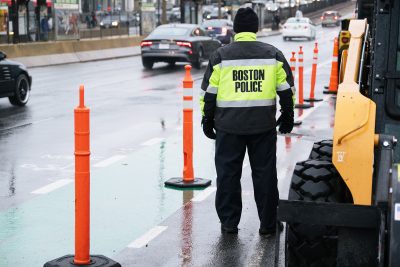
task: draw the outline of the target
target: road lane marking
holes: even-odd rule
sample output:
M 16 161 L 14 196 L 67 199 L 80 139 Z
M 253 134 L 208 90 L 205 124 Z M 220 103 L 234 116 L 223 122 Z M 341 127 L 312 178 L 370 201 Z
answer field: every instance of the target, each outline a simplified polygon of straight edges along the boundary
M 149 146 L 157 144 L 165 140 L 165 138 L 153 138 L 149 140 L 140 144 L 143 146 Z
M 64 186 L 74 181 L 71 179 L 62 179 L 57 181 L 40 188 L 36 190 L 31 192 L 31 194 L 46 194 Z
M 169 227 L 166 226 L 157 226 L 151 229 L 143 235 L 128 245 L 128 248 L 140 248 L 146 245 L 152 240 L 162 233 L 163 232 Z
M 93 165 L 93 167 L 97 167 L 98 168 L 102 167 L 106 167 L 119 161 L 126 157 L 127 156 L 121 155 L 116 155 L 109 158 L 99 162 Z
M 249 166 L 248 163 L 244 163 L 243 165 L 243 169 Z
M 201 202 L 207 198 L 214 192 L 216 191 L 216 187 L 209 187 L 207 188 L 197 195 L 192 199 L 192 202 Z

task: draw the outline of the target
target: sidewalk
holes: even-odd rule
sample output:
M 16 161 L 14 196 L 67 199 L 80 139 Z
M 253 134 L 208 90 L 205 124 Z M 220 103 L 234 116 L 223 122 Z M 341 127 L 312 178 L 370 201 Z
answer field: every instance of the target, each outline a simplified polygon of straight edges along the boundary
M 112 59 L 127 57 L 140 56 L 141 52 L 140 46 L 131 46 L 133 47 L 128 47 L 107 49 L 88 51 L 71 53 L 55 54 L 37 56 L 23 57 L 19 57 L 11 59 L 22 63 L 29 68 L 49 66 L 66 64 L 75 63 L 79 63 L 93 61 Z M 272 31 L 269 29 L 264 29 L 258 33 L 258 37 L 264 37 L 282 34 L 278 31 Z
M 54 54 L 36 56 L 20 57 L 11 58 L 14 60 L 23 63 L 29 68 L 76 63 L 120 58 L 127 57 L 139 56 L 141 52 L 140 50 L 140 46 L 127 46 L 129 47 L 114 48 L 70 53 Z M 355 1 L 350 1 L 343 3 L 337 4 L 320 10 L 315 12 L 303 14 L 304 16 L 312 19 L 316 24 L 320 25 L 320 16 L 324 11 L 331 10 L 335 10 L 340 12 L 344 15 L 351 13 L 354 9 L 355 5 Z M 282 31 L 273 31 L 269 28 L 265 28 L 256 34 L 259 37 L 266 37 L 280 35 Z

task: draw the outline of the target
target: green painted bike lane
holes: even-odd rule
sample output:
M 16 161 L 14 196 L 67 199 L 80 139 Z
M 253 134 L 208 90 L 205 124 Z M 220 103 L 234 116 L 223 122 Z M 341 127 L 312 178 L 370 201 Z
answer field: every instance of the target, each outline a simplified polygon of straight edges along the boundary
M 182 175 L 182 140 L 181 133 L 177 132 L 160 143 L 139 149 L 113 165 L 97 170 L 92 169 L 91 178 L 91 254 L 100 254 L 111 257 L 123 249 L 134 240 L 153 227 L 159 224 L 183 205 L 183 191 L 169 189 L 164 187 L 164 180 Z M 45 195 L 38 196 L 18 206 L 0 213 L 0 267 L 31 267 L 42 266 L 45 262 L 64 255 L 74 253 L 74 182 L 66 186 Z M 195 176 L 203 178 L 212 179 L 215 187 L 214 144 L 201 135 L 201 130 L 195 131 L 194 150 L 194 160 Z M 194 196 L 200 192 L 195 190 Z

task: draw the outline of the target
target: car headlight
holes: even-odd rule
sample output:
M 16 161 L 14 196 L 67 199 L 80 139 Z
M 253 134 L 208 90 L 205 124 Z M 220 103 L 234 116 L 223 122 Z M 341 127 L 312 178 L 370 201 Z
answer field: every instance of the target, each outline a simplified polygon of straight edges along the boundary
M 102 22 L 100 22 L 100 26 L 103 26 L 105 24 Z
M 118 26 L 118 21 L 113 21 L 112 24 L 112 26 Z

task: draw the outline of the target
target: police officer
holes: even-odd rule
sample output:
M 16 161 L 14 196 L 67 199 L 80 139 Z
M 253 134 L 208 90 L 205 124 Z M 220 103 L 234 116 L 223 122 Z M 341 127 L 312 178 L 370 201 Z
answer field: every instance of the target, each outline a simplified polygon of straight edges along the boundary
M 242 210 L 241 187 L 242 164 L 247 149 L 251 166 L 255 200 L 260 221 L 259 233 L 263 235 L 274 234 L 276 230 L 276 210 L 279 197 L 277 186 L 276 155 L 277 124 L 281 133 L 290 133 L 293 127 L 294 89 L 293 77 L 289 66 L 281 51 L 271 45 L 256 41 L 256 33 L 258 29 L 258 18 L 256 14 L 250 7 L 239 9 L 234 20 L 235 42 L 220 48 L 211 56 L 201 87 L 200 104 L 203 116 L 202 121 L 203 132 L 208 138 L 216 139 L 215 161 L 217 174 L 217 189 L 215 205 L 221 224 L 221 232 L 226 233 L 237 233 Z M 281 115 L 276 123 L 276 94 L 279 98 Z M 282 223 L 278 222 L 279 228 L 283 228 Z

